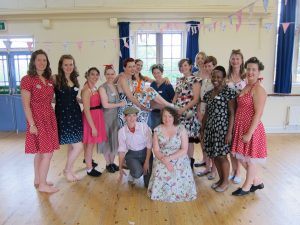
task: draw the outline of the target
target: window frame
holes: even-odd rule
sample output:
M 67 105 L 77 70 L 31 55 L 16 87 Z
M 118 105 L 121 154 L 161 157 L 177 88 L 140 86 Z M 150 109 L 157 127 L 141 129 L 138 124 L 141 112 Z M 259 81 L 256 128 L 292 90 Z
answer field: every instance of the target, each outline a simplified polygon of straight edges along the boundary
M 137 57 L 138 39 L 140 34 L 156 34 L 156 63 L 162 63 L 164 58 L 163 57 L 163 34 L 180 34 L 181 36 L 181 55 L 179 60 L 185 57 L 186 47 L 186 31 L 184 30 L 168 30 L 164 31 L 150 30 L 146 30 L 140 31 L 142 30 L 138 30 L 133 33 L 133 35 L 136 41 L 130 46 L 130 55 L 131 55 L 135 58 Z M 150 67 L 145 70 L 149 70 L 149 74 L 146 75 L 148 75 L 152 78 L 154 77 L 153 76 L 150 70 Z M 175 84 L 176 80 L 176 79 L 172 81 L 172 84 Z M 168 74 L 164 74 L 167 76 L 168 78 Z

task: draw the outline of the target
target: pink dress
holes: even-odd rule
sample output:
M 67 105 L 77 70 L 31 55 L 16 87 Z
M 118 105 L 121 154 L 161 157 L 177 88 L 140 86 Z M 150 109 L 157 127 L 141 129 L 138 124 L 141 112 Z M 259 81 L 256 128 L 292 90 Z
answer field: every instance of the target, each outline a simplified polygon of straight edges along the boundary
M 55 114 L 53 108 L 51 104 L 53 98 L 54 92 L 54 86 L 52 80 L 46 80 L 44 84 L 38 76 L 31 76 L 27 75 L 22 78 L 21 83 L 21 89 L 30 92 L 30 106 L 32 113 L 33 119 L 38 131 L 38 135 L 31 134 L 29 131 L 29 125 L 27 120 L 26 136 L 25 145 L 25 153 L 51 153 L 55 150 L 59 149 L 59 145 L 57 125 Z
M 234 125 L 234 130 L 232 146 L 232 153 L 235 157 L 244 161 L 250 162 L 263 161 L 266 159 L 267 155 L 266 139 L 265 130 L 263 125 L 261 121 L 259 123 L 252 136 L 252 137 L 248 143 L 244 143 L 241 138 L 248 130 L 251 124 L 253 117 L 255 113 L 254 107 L 253 98 L 251 91 L 255 84 L 254 84 L 248 92 L 242 96 L 237 97 L 237 108 Z
M 106 131 L 103 112 L 101 105 L 101 103 L 100 96 L 98 92 L 94 92 L 91 96 L 90 99 L 90 113 L 98 133 L 98 136 L 94 137 L 92 135 L 92 130 L 87 120 L 84 111 L 83 114 L 83 143 L 86 144 L 90 144 L 103 143 L 101 142 L 107 141 Z

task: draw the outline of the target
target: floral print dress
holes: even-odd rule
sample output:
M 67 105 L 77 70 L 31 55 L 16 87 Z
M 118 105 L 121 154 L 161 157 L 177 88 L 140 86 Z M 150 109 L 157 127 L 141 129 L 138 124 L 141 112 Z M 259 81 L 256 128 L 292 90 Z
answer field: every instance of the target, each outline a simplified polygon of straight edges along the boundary
M 201 78 L 199 78 L 194 76 L 190 76 L 188 77 L 179 79 L 176 85 L 175 93 L 177 94 L 177 99 L 175 105 L 176 106 L 180 108 L 182 108 L 190 102 L 193 98 L 193 84 L 197 82 L 201 82 Z M 180 124 L 184 125 L 184 126 L 188 132 L 189 142 L 193 142 L 198 143 L 199 141 L 200 123 L 197 116 L 197 105 L 195 105 L 185 113 L 179 118 Z
M 205 124 L 204 137 L 204 144 L 205 148 L 204 149 L 207 154 L 210 158 L 214 158 L 220 156 L 226 156 L 230 151 L 230 146 L 227 144 L 225 144 L 225 137 L 227 133 L 229 124 L 229 116 L 230 118 L 228 107 L 228 102 L 236 97 L 235 91 L 227 86 L 225 86 L 218 95 L 212 97 L 213 93 L 213 89 L 204 95 L 204 101 L 207 105 L 207 119 Z
M 184 155 L 177 159 L 171 161 L 175 170 L 171 173 L 164 164 L 159 160 L 155 158 L 153 162 L 152 173 L 149 183 L 148 189 L 148 193 L 149 197 L 153 200 L 158 200 L 168 202 L 175 202 L 190 201 L 196 199 L 197 195 L 196 188 L 194 180 L 192 171 L 190 165 L 190 161 L 187 155 Z M 176 152 L 181 146 L 181 140 L 180 136 L 182 131 L 185 128 L 181 125 L 178 126 L 176 134 L 173 137 L 167 138 L 165 136 L 162 132 L 162 124 L 154 129 L 154 131 L 157 134 L 160 152 L 167 156 L 172 154 Z

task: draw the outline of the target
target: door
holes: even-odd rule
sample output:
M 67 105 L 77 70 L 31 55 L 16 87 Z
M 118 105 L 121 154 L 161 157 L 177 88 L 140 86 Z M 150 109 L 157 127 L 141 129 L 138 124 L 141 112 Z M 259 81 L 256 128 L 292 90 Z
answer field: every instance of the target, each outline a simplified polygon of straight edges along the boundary
M 31 52 L 27 51 L 13 51 L 11 52 L 0 52 L 0 131 L 17 131 L 17 132 L 26 130 L 26 121 L 21 99 L 20 92 L 20 82 L 23 76 L 27 74 L 27 70 L 28 66 L 30 60 Z

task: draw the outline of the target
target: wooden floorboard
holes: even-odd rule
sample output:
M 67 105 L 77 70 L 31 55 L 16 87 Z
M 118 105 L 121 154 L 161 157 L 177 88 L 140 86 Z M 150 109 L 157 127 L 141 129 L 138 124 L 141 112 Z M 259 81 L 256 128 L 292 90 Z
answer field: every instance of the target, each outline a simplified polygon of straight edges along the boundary
M 198 194 L 197 201 L 182 203 L 167 203 L 151 201 L 147 196 L 146 192 L 141 183 L 135 186 L 128 184 L 126 177 L 121 185 L 118 182 L 118 173 L 110 174 L 106 172 L 103 156 L 96 153 L 94 157 L 101 166 L 97 167 L 104 173 L 100 178 L 91 178 L 86 176 L 82 161 L 83 153 L 76 162 L 75 168 L 83 179 L 76 183 L 70 183 L 65 180 L 62 173 L 64 167 L 67 149 L 63 147 L 54 154 L 49 175 L 49 180 L 53 181 L 61 190 L 57 193 L 50 195 L 37 192 L 33 186 L 33 155 L 24 155 L 24 134 L 20 134 L 0 132 L 0 224 L 5 225 L 45 225 L 79 224 L 88 225 L 128 225 L 185 225 L 206 224 L 218 225 L 271 224 L 280 225 L 284 224 L 293 225 L 300 224 L 300 146 L 300 135 L 295 134 L 283 135 L 276 134 L 268 135 L 269 159 L 259 170 L 264 180 L 265 189 L 245 197 L 233 197 L 230 193 L 240 186 L 232 183 L 226 193 L 216 193 L 210 187 L 212 181 L 208 181 L 205 177 L 195 177 Z M 198 160 L 200 156 L 199 145 L 196 149 Z

